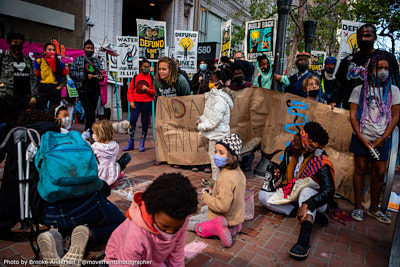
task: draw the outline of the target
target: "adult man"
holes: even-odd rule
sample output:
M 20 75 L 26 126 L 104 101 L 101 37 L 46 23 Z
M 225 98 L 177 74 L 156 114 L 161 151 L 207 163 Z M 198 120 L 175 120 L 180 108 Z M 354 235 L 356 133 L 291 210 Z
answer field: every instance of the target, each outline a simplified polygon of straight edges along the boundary
M 243 64 L 243 65 L 245 68 L 245 74 L 244 79 L 249 82 L 251 82 L 254 71 L 254 67 L 250 62 L 246 61 L 244 56 L 242 52 L 240 51 L 236 51 L 233 57 L 233 59 L 235 63 L 237 62 Z
M 305 97 L 307 96 L 305 92 L 303 91 L 302 84 L 305 79 L 312 75 L 312 73 L 308 71 L 309 66 L 310 54 L 306 52 L 302 52 L 297 54 L 295 64 L 298 70 L 299 71 L 291 76 L 290 76 L 289 80 L 290 84 L 289 86 L 285 88 L 285 92 L 294 94 L 300 96 Z
M 84 44 L 85 55 L 76 58 L 72 64 L 70 70 L 70 74 L 71 78 L 75 81 L 76 85 L 82 105 L 85 111 L 86 120 L 85 123 L 85 130 L 90 129 L 92 125 L 95 121 L 95 112 L 100 93 L 100 88 L 99 81 L 102 81 L 104 78 L 101 72 L 102 68 L 101 62 L 97 58 L 93 57 L 94 49 L 94 45 L 91 40 L 87 40 Z
M 282 177 L 287 177 L 281 184 L 277 192 L 280 197 L 276 197 L 275 192 L 267 192 L 270 181 L 266 179 L 265 183 L 260 191 L 259 196 L 260 202 L 270 210 L 288 215 L 293 211 L 295 207 L 292 203 L 298 203 L 299 208 L 296 215 L 301 224 L 301 229 L 297 243 L 290 249 L 289 254 L 296 258 L 304 258 L 308 256 L 310 249 L 310 236 L 314 219 L 323 224 L 328 224 L 328 218 L 325 213 L 328 205 L 333 208 L 338 208 L 334 198 L 335 193 L 334 172 L 333 166 L 326 154 L 322 149 L 329 142 L 329 136 L 319 123 L 313 122 L 308 122 L 300 132 L 295 135 L 293 141 L 286 150 L 284 159 L 281 164 L 279 169 L 276 169 L 274 174 L 275 178 L 279 178 L 282 171 Z M 305 185 L 309 176 L 313 180 L 304 187 L 300 186 L 295 182 L 304 179 L 302 184 Z M 310 184 L 319 185 L 313 188 L 320 188 L 314 190 Z M 298 198 L 292 197 L 297 193 Z M 272 204 L 272 199 L 275 199 Z
M 32 61 L 30 58 L 22 53 L 24 38 L 23 34 L 10 32 L 7 36 L 7 42 L 10 47 L 4 54 L 0 55 L 0 98 L 6 101 L 16 108 L 18 114 L 23 110 L 29 107 L 30 100 L 32 100 L 32 105 L 34 100 L 31 99 L 35 93 L 37 82 L 36 76 Z
M 320 78 L 321 84 L 322 96 L 329 104 L 330 100 L 330 99 L 333 94 L 337 89 L 337 83 L 335 78 L 334 77 L 334 72 L 336 64 L 337 61 L 335 57 L 330 56 L 325 59 L 325 68 L 322 73 Z
M 395 85 L 399 87 L 400 83 L 399 72 L 399 66 L 393 54 L 379 49 L 374 49 L 374 43 L 377 39 L 376 34 L 376 29 L 374 25 L 368 23 L 361 26 L 357 31 L 357 43 L 360 50 L 357 52 L 348 56 L 342 60 L 336 74 L 336 79 L 338 83 L 338 88 L 332 96 L 330 105 L 333 107 L 342 105 L 344 109 L 349 109 L 349 105 L 348 101 L 353 89 L 357 86 L 363 84 L 365 72 L 365 67 L 368 61 L 380 54 L 382 54 L 388 58 L 392 67 Z
M 203 94 L 208 91 L 209 91 L 208 86 L 209 79 L 211 75 L 211 71 L 209 71 L 207 61 L 203 59 L 201 59 L 199 63 L 199 72 L 198 72 L 194 75 L 190 84 L 191 90 L 194 94 Z

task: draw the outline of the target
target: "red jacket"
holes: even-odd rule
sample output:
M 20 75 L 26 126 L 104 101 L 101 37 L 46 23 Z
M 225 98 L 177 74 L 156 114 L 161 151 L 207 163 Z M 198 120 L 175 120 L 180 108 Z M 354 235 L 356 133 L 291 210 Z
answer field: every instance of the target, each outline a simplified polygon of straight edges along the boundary
M 127 93 L 127 100 L 130 102 L 151 102 L 153 99 L 154 94 L 155 96 L 154 86 L 154 82 L 152 79 L 150 74 L 147 74 L 139 73 L 132 79 L 129 87 Z M 146 85 L 149 89 L 146 93 L 142 91 L 143 84 L 144 85 Z

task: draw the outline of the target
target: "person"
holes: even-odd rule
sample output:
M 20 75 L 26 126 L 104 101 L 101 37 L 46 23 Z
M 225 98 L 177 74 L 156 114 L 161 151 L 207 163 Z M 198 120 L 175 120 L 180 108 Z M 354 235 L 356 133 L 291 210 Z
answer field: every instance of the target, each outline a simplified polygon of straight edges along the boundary
M 70 74 L 71 78 L 75 81 L 76 85 L 83 108 L 85 111 L 85 117 L 86 117 L 84 130 L 92 129 L 90 128 L 95 121 L 95 112 L 97 105 L 100 93 L 100 87 L 99 82 L 104 80 L 104 78 L 101 71 L 102 67 L 101 62 L 97 58 L 93 57 L 94 51 L 94 45 L 92 41 L 88 39 L 84 44 L 85 55 L 77 57 L 72 64 L 70 70 Z
M 54 109 L 54 115 L 56 124 L 60 127 L 61 133 L 68 133 L 69 131 L 67 128 L 70 124 L 71 119 L 70 119 L 67 107 L 63 106 L 60 105 Z
M 66 75 L 67 81 L 67 85 L 62 88 L 61 93 L 61 105 L 65 106 L 67 108 L 68 114 L 69 114 L 73 115 L 74 109 L 75 104 L 77 100 L 77 97 L 73 97 L 69 96 L 68 85 L 70 85 L 75 88 L 75 84 L 68 74 Z M 65 67 L 68 70 L 68 72 L 73 61 L 73 59 L 69 57 L 65 57 L 61 60 Z M 65 129 L 68 130 L 71 128 L 72 120 L 69 120 L 69 124 L 65 126 Z
M 127 145 L 121 150 L 125 151 L 134 150 L 134 138 L 136 125 L 139 115 L 141 115 L 142 128 L 142 132 L 140 141 L 139 152 L 145 151 L 145 142 L 147 134 L 149 123 L 149 117 L 151 110 L 152 104 L 151 104 L 155 94 L 154 87 L 153 77 L 150 72 L 151 63 L 146 59 L 142 59 L 140 67 L 140 73 L 134 76 L 129 86 L 127 94 L 127 99 L 129 103 L 132 110 L 130 121 L 131 126 L 129 130 L 130 138 Z
M 327 101 L 321 97 L 319 96 L 321 95 L 320 88 L 320 82 L 318 77 L 313 75 L 304 80 L 302 85 L 303 89 L 307 96 L 305 97 L 308 99 L 316 101 L 320 103 L 327 104 Z
M 118 156 L 119 152 L 119 147 L 118 143 L 113 140 L 114 136 L 114 130 L 110 121 L 106 120 L 101 120 L 93 123 L 92 128 L 92 136 L 95 142 L 91 146 L 95 154 L 98 161 L 98 174 L 99 178 L 106 182 L 112 189 L 117 185 L 119 180 L 123 178 L 124 174 L 123 170 L 131 160 L 131 156 L 127 153 L 124 153 L 122 157 L 117 161 Z
M 37 83 L 37 76 L 36 76 L 32 61 L 29 57 L 23 54 L 22 51 L 25 39 L 23 35 L 20 33 L 9 32 L 6 37 L 7 43 L 10 47 L 4 54 L 0 54 L 0 98 L 6 101 L 14 106 L 17 112 L 10 114 L 15 117 L 15 121 L 23 110 L 29 108 L 29 104 L 34 104 L 34 99 Z
M 105 261 L 147 261 L 152 266 L 164 266 L 167 262 L 169 266 L 185 266 L 184 250 L 185 244 L 185 239 L 188 223 L 188 216 L 196 212 L 198 203 L 195 189 L 187 178 L 179 173 L 161 174 L 144 192 L 138 192 L 134 194 L 132 203 L 126 214 L 127 219 L 113 232 L 107 244 L 105 251 Z M 110 267 L 117 266 L 122 266 L 117 264 L 111 264 Z
M 96 108 L 97 118 L 98 116 L 99 120 L 108 119 L 106 114 L 106 110 L 105 106 L 107 102 L 107 84 L 108 80 L 106 71 L 105 70 L 101 70 L 102 75 L 104 79 L 102 80 L 104 81 L 99 81 L 100 89 L 100 94 L 98 102 Z
M 230 118 L 230 111 L 233 107 L 233 101 L 230 94 L 222 90 L 224 84 L 229 80 L 224 70 L 213 72 L 210 77 L 209 87 L 211 91 L 205 95 L 206 101 L 204 110 L 204 114 L 200 116 L 198 121 L 196 123 L 197 128 L 202 136 L 209 140 L 209 149 L 208 154 L 211 162 L 212 178 L 209 182 L 213 183 L 216 179 L 220 169 L 215 165 L 214 158 L 215 146 L 218 141 L 220 141 L 230 134 L 230 128 L 229 124 Z M 210 171 L 204 170 L 208 172 Z
M 295 74 L 291 75 L 289 79 L 289 85 L 285 88 L 285 92 L 288 93 L 294 94 L 299 96 L 306 97 L 306 95 L 302 88 L 302 84 L 305 79 L 312 75 L 312 73 L 308 71 L 309 66 L 310 54 L 306 52 L 302 52 L 297 54 L 295 64 L 298 70 L 299 71 Z
M 167 57 L 162 57 L 157 63 L 157 74 L 154 80 L 154 85 L 155 93 L 156 97 L 159 96 L 173 97 L 178 96 L 190 95 L 190 87 L 187 81 L 182 75 L 178 74 L 175 64 L 173 60 Z
M 238 163 L 238 158 L 243 143 L 237 134 L 231 134 L 216 143 L 214 159 L 217 166 L 221 169 L 213 189 L 209 188 L 203 191 L 203 200 L 207 205 L 201 208 L 200 214 L 190 217 L 188 231 L 194 231 L 200 236 L 204 238 L 217 235 L 224 246 L 228 248 L 232 246 L 232 237 L 236 236 L 240 231 L 245 218 L 245 202 L 246 178 L 244 174 L 241 170 Z
M 253 75 L 254 71 L 254 67 L 253 64 L 245 60 L 245 58 L 243 52 L 239 51 L 236 51 L 233 56 L 233 62 L 236 63 L 241 63 L 244 67 L 244 72 L 245 76 L 244 77 L 245 81 L 251 82 L 252 80 Z
M 190 84 L 190 80 L 189 76 L 186 71 L 181 69 L 180 66 L 179 60 L 178 59 L 174 59 L 174 63 L 175 62 L 178 73 L 179 74 L 183 75 L 189 84 Z
M 289 86 L 289 80 L 286 75 L 273 74 L 273 68 L 272 66 L 270 57 L 266 54 L 262 54 L 257 57 L 256 66 L 257 69 L 259 73 L 259 75 L 254 81 L 253 85 L 257 87 L 261 87 L 267 89 L 271 89 L 272 87 L 272 80 L 275 80 L 280 82 L 283 87 L 285 87 Z
M 355 209 L 352 213 L 353 219 L 357 221 L 363 221 L 362 198 L 364 187 L 364 179 L 367 169 L 368 163 L 371 163 L 371 171 L 372 179 L 370 188 L 371 196 L 371 204 L 367 214 L 381 222 L 389 225 L 391 221 L 378 207 L 386 170 L 386 163 L 390 148 L 390 136 L 399 119 L 400 103 L 400 97 L 399 88 L 392 84 L 393 67 L 389 59 L 383 53 L 372 58 L 365 70 L 364 79 L 364 83 L 354 88 L 349 99 L 350 105 L 350 119 L 353 131 L 350 147 L 350 152 L 354 153 L 355 163 L 355 171 L 353 180 L 355 200 Z M 371 157 L 370 150 L 374 150 L 378 152 L 378 157 Z
M 231 78 L 232 82 L 230 83 L 229 88 L 235 91 L 238 91 L 252 86 L 252 83 L 248 81 L 245 80 L 245 76 L 244 74 L 245 72 L 244 67 L 241 63 L 237 62 L 235 62 L 232 66 L 231 71 L 232 69 L 232 74 Z
M 68 73 L 68 69 L 65 68 L 65 66 L 57 57 L 55 45 L 52 43 L 47 43 L 44 47 L 43 57 L 35 60 L 34 64 L 36 75 L 38 79 L 38 84 L 37 101 L 36 108 L 43 110 L 47 109 L 48 102 L 50 107 L 59 105 L 61 100 L 61 89 L 65 86 L 67 81 L 66 76 Z
M 330 99 L 333 94 L 337 89 L 337 84 L 336 80 L 334 76 L 334 73 L 337 61 L 335 57 L 330 56 L 325 59 L 325 67 L 320 78 L 321 84 L 322 95 L 320 96 L 324 99 L 329 103 L 331 102 Z
M 293 140 L 287 150 L 291 153 L 285 153 L 285 155 L 291 155 L 290 159 L 285 157 L 280 166 L 274 173 L 275 179 L 286 176 L 286 179 L 282 182 L 278 191 L 282 190 L 286 196 L 291 194 L 296 180 L 303 179 L 310 176 L 319 186 L 319 191 L 309 187 L 300 188 L 298 199 L 291 203 L 287 204 L 270 204 L 269 200 L 276 192 L 266 192 L 264 185 L 259 194 L 259 199 L 262 204 L 270 210 L 288 215 L 296 209 L 294 205 L 297 201 L 299 208 L 296 215 L 301 224 L 300 232 L 297 243 L 290 249 L 289 253 L 292 257 L 299 258 L 306 258 L 310 251 L 310 236 L 313 224 L 315 220 L 323 224 L 328 223 L 328 218 L 324 211 L 326 211 L 328 205 L 333 208 L 337 208 L 334 198 L 335 194 L 335 178 L 333 166 L 326 153 L 321 149 L 326 146 L 329 140 L 329 136 L 319 123 L 315 122 L 308 122 L 300 132 L 295 135 Z
M 208 84 L 211 74 L 210 70 L 208 70 L 208 64 L 206 60 L 201 59 L 199 63 L 199 71 L 196 73 L 194 75 L 191 82 L 191 91 L 195 94 L 204 94 L 204 93 L 209 91 L 208 86 Z
M 399 70 L 399 66 L 395 57 L 391 53 L 378 49 L 374 49 L 374 43 L 377 39 L 376 32 L 376 27 L 373 25 L 368 23 L 361 26 L 357 31 L 357 42 L 359 49 L 359 51 L 346 57 L 342 60 L 336 73 L 336 79 L 338 83 L 338 88 L 334 93 L 329 104 L 333 107 L 339 107 L 341 106 L 345 109 L 349 109 L 349 98 L 354 88 L 363 83 L 365 75 L 365 66 L 370 59 L 381 54 L 387 57 L 392 67 L 393 75 L 392 81 L 398 88 L 400 85 Z

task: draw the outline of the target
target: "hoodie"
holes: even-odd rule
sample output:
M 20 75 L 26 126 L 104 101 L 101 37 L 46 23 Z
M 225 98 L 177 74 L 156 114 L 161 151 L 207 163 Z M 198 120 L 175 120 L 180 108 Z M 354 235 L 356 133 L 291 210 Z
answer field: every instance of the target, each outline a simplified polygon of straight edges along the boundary
M 176 233 L 174 238 L 170 241 L 164 240 L 158 231 L 153 225 L 153 220 L 151 215 L 147 213 L 144 202 L 142 198 L 142 192 L 138 192 L 134 195 L 132 203 L 127 213 L 127 219 L 115 229 L 108 241 L 105 251 L 105 261 L 151 261 L 151 264 L 145 266 L 165 266 L 164 260 L 168 259 L 168 266 L 184 266 L 184 253 L 185 239 L 188 222 L 188 217 L 180 229 Z M 110 267 L 117 266 L 139 266 L 139 264 L 130 265 L 128 264 L 109 264 Z
M 116 182 L 120 174 L 121 170 L 120 165 L 116 162 L 119 152 L 119 145 L 114 141 L 109 142 L 111 143 L 106 144 L 104 143 L 94 142 L 91 146 L 95 154 L 98 161 L 98 174 L 99 178 L 106 182 L 109 186 Z
M 256 77 L 254 81 L 253 85 L 267 89 L 271 89 L 272 87 L 273 73 L 273 67 L 271 64 L 271 60 L 270 58 L 267 54 L 266 56 L 270 64 L 270 69 L 268 73 L 265 73 L 260 69 L 258 60 L 257 62 L 256 60 L 256 67 L 260 75 Z M 286 87 L 290 85 L 289 80 L 286 75 L 281 75 L 281 79 L 278 81 L 283 85 L 281 86 Z M 261 76 L 261 85 L 259 81 Z
M 199 121 L 198 128 L 200 135 L 210 140 L 214 140 L 219 141 L 221 140 L 230 134 L 230 128 L 229 124 L 230 120 L 230 111 L 233 107 L 233 102 L 230 96 L 226 93 L 214 87 L 211 91 L 205 94 L 206 103 L 205 103 L 204 114 L 200 116 Z

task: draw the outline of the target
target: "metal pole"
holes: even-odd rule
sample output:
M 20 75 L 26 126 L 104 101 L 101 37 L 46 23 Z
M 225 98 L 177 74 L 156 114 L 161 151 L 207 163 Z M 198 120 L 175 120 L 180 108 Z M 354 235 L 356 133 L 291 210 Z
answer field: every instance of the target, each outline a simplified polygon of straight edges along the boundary
M 316 25 L 317 27 L 317 22 L 313 20 L 309 20 L 304 22 L 304 27 L 305 45 L 305 51 L 309 53 L 311 53 L 312 47 L 312 43 L 315 35 Z
M 278 26 L 277 31 L 276 50 L 274 60 L 274 74 L 282 75 L 283 71 L 284 61 L 286 35 L 287 23 L 287 18 L 289 11 L 290 6 L 292 1 L 290 0 L 278 0 L 277 4 L 278 8 Z M 281 91 L 282 87 L 279 81 L 273 80 L 272 89 L 276 91 Z

